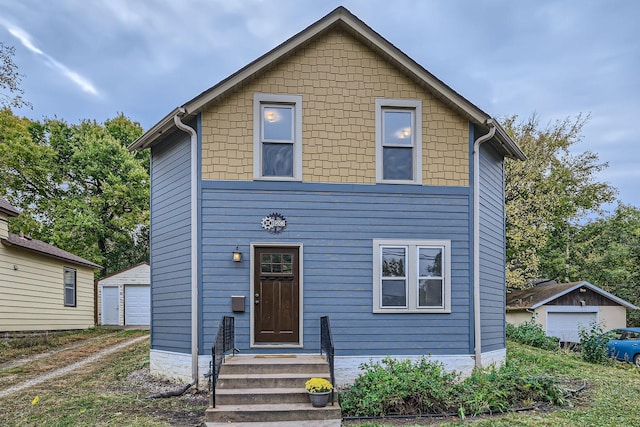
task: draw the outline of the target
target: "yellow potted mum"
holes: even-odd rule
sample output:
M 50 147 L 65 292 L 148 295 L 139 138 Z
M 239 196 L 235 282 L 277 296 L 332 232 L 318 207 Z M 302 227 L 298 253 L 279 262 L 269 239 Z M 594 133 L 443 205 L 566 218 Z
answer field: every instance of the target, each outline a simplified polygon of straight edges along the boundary
M 311 378 L 304 384 L 306 389 L 309 394 L 312 406 L 317 407 L 323 407 L 327 404 L 330 394 L 333 389 L 332 384 L 327 380 L 323 378 Z

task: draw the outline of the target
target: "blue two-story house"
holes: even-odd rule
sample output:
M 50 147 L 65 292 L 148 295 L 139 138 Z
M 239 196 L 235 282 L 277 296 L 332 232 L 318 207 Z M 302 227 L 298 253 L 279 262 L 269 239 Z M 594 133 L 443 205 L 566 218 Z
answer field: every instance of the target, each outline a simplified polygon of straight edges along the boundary
M 318 353 L 319 346 L 319 318 L 329 316 L 334 340 L 337 382 L 346 384 L 356 376 L 359 363 L 386 356 L 412 358 L 427 355 L 461 371 L 505 360 L 505 222 L 503 185 L 505 157 L 524 160 L 524 154 L 492 117 L 472 104 L 344 8 L 339 8 L 170 113 L 130 146 L 130 150 L 151 149 L 151 367 L 154 372 L 186 380 L 199 379 L 208 371 L 211 347 L 222 316 L 235 316 L 236 347 L 244 354 Z

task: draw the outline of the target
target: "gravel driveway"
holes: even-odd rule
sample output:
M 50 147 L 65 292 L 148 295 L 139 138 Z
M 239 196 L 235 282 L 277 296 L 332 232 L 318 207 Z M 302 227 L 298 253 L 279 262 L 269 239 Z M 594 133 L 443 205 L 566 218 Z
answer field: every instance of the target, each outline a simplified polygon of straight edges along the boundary
M 86 365 L 110 354 L 132 345 L 143 340 L 148 340 L 149 336 L 145 335 L 121 342 L 117 344 L 101 350 L 76 362 L 46 373 L 36 378 L 17 383 L 6 389 L 0 390 L 0 398 L 30 387 L 37 385 L 48 380 L 65 374 L 80 368 Z M 54 351 L 10 362 L 0 367 L 4 369 L 14 368 L 46 356 L 50 356 L 59 351 Z

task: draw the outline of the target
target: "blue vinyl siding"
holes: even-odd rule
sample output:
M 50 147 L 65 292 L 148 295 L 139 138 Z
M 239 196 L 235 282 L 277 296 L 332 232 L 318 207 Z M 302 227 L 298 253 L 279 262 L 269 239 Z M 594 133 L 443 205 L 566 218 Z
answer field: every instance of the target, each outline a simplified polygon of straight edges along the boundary
M 470 295 L 469 290 L 469 188 L 384 185 L 352 185 L 300 183 L 204 181 L 202 185 L 202 331 L 201 354 L 208 354 L 222 315 L 234 315 L 236 319 L 236 345 L 241 351 L 250 352 L 250 243 L 286 243 L 303 245 L 304 345 L 302 352 L 319 351 L 319 317 L 329 314 L 337 353 L 342 356 L 361 355 L 469 354 Z M 452 267 L 452 314 L 373 314 L 373 239 L 451 239 Z M 285 215 L 288 226 L 282 234 L 273 235 L 261 228 L 261 219 L 274 212 Z M 247 302 L 246 313 L 231 313 L 230 295 L 245 295 Z M 245 260 L 242 264 L 232 263 L 231 253 L 237 244 Z
M 151 340 L 151 349 L 187 353 L 191 352 L 191 337 L 190 260 L 190 145 L 188 136 L 184 133 L 177 133 L 178 139 L 159 144 L 152 149 L 151 182 L 151 292 L 152 319 Z
M 505 348 L 505 235 L 503 175 L 503 158 L 490 144 L 482 144 L 480 152 L 480 271 L 481 295 L 481 329 L 482 351 L 487 352 Z

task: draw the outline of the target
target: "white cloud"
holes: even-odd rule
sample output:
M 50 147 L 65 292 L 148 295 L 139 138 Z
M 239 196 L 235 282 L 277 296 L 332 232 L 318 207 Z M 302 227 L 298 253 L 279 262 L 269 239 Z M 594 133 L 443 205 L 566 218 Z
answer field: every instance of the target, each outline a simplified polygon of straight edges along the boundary
M 99 92 L 89 80 L 78 73 L 72 70 L 35 46 L 31 39 L 30 35 L 25 31 L 18 27 L 3 20 L 0 22 L 12 36 L 19 40 L 22 45 L 32 52 L 42 57 L 46 64 L 59 71 L 64 76 L 78 86 L 83 91 L 95 96 L 99 96 Z
M 11 26 L 7 26 L 7 30 L 8 30 L 10 34 L 17 38 L 24 46 L 33 52 L 40 55 L 45 55 L 41 50 L 34 46 L 30 39 L 29 35 L 21 29 L 16 27 Z

